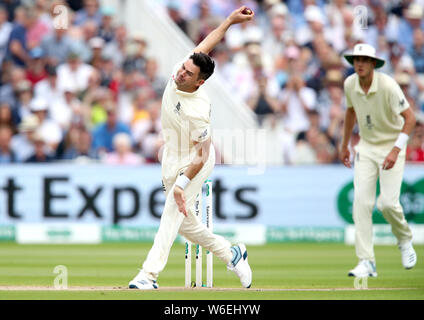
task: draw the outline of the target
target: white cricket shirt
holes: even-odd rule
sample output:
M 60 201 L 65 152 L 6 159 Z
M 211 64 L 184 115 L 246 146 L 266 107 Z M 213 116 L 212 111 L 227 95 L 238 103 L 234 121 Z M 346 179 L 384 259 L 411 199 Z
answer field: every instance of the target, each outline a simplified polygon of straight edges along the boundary
M 210 121 L 211 109 L 211 104 L 205 90 L 202 86 L 199 89 L 192 93 L 185 92 L 178 90 L 174 80 L 179 69 L 184 62 L 188 60 L 190 54 L 182 61 L 174 67 L 172 75 L 168 81 L 166 88 L 163 95 L 161 113 L 161 121 L 165 145 L 162 160 L 162 171 L 164 176 L 175 176 L 180 169 L 188 166 L 194 158 L 195 154 L 194 142 L 205 142 L 211 135 Z
M 360 141 L 360 145 L 375 147 L 380 147 L 386 151 L 392 148 L 404 124 L 404 119 L 400 114 L 408 108 L 409 104 L 401 89 L 394 79 L 383 73 L 374 71 L 372 83 L 367 95 L 362 89 L 359 83 L 359 78 L 356 73 L 345 79 L 344 86 L 347 107 L 353 107 L 356 114 L 359 129 Z

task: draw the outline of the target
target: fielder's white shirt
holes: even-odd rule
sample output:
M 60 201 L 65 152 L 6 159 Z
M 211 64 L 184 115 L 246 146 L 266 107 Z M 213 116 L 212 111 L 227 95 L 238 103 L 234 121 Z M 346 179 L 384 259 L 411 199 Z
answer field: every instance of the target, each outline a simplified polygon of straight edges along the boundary
M 355 112 L 359 128 L 360 141 L 360 145 L 375 147 L 383 149 L 386 151 L 392 148 L 404 124 L 404 119 L 400 114 L 408 108 L 409 104 L 401 89 L 394 79 L 383 73 L 374 71 L 373 80 L 367 95 L 362 89 L 359 83 L 359 78 L 356 73 L 348 77 L 344 83 L 344 88 L 346 99 L 346 104 L 348 108 L 353 107 Z
M 163 95 L 161 113 L 161 118 L 164 141 L 164 150 L 162 160 L 162 173 L 165 178 L 171 178 L 176 176 L 181 169 L 188 166 L 195 157 L 195 153 L 194 142 L 205 142 L 211 135 L 210 121 L 211 109 L 211 104 L 205 90 L 202 86 L 199 89 L 192 93 L 185 92 L 178 90 L 174 80 L 179 69 L 185 61 L 186 62 L 191 54 L 174 67 L 172 75 L 168 81 L 166 88 Z

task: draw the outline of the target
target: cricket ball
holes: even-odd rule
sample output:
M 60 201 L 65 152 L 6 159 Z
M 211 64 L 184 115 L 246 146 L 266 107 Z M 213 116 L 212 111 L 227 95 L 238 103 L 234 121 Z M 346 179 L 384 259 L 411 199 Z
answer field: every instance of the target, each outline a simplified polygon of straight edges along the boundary
M 246 7 L 247 8 L 245 8 L 242 10 L 242 14 L 249 15 L 251 15 L 253 12 L 251 9 Z

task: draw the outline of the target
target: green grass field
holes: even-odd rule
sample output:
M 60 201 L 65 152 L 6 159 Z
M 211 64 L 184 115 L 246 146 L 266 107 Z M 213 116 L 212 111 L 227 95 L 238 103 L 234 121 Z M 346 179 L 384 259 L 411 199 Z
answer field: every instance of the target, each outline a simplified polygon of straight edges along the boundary
M 107 299 L 174 300 L 217 299 L 228 300 L 337 299 L 387 299 L 404 300 L 424 299 L 424 246 L 415 246 L 419 261 L 413 270 L 404 270 L 401 264 L 399 251 L 396 246 L 376 246 L 377 268 L 378 278 L 368 279 L 368 290 L 354 290 L 354 279 L 347 277 L 347 273 L 356 263 L 354 247 L 341 244 L 300 243 L 296 244 L 274 244 L 248 247 L 249 261 L 253 271 L 253 283 L 251 289 L 241 289 L 238 278 L 223 265 L 217 258 L 214 262 L 214 290 L 204 288 L 184 289 L 184 250 L 182 244 L 174 244 L 166 269 L 162 272 L 158 281 L 161 288 L 152 292 L 144 292 L 127 289 L 128 281 L 136 275 L 152 244 L 53 245 L 20 245 L 12 243 L 0 243 L 0 299 L 46 299 L 50 300 L 69 299 Z M 68 290 L 53 290 L 53 285 L 56 275 L 53 271 L 56 265 L 65 265 L 68 272 Z

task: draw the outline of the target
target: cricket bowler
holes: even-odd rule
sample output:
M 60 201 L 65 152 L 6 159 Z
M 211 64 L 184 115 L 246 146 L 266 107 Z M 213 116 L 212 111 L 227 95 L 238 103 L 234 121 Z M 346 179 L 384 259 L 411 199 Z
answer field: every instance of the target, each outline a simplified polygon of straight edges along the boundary
M 230 26 L 251 20 L 254 16 L 253 12 L 245 13 L 246 6 L 243 6 L 233 12 L 215 29 L 180 63 L 175 66 L 171 77 L 168 82 L 162 99 L 161 116 L 162 128 L 165 142 L 162 160 L 162 176 L 166 199 L 158 231 L 155 237 L 153 245 L 144 262 L 141 270 L 129 284 L 128 288 L 146 290 L 159 288 L 157 281 L 159 274 L 164 268 L 167 262 L 170 250 L 177 235 L 180 234 L 188 240 L 201 246 L 212 253 L 226 264 L 228 269 L 234 271 L 239 278 L 243 287 L 250 288 L 252 280 L 252 272 L 248 263 L 246 246 L 242 244 L 232 246 L 226 239 L 211 232 L 195 217 L 194 204 L 197 196 L 201 190 L 204 181 L 211 175 L 215 162 L 215 152 L 211 140 L 211 129 L 210 124 L 211 106 L 209 98 L 202 86 L 205 82 L 214 72 L 214 63 L 208 54 L 222 39 Z
M 376 199 L 376 184 L 378 178 L 380 183 L 380 194 L 377 200 L 377 207 L 391 226 L 392 231 L 397 239 L 401 255 L 403 267 L 407 269 L 413 268 L 417 259 L 412 243 L 412 233 L 404 216 L 403 209 L 399 200 L 405 162 L 406 146 L 408 138 L 415 126 L 415 116 L 398 84 L 390 76 L 374 70 L 383 66 L 386 61 L 376 56 L 374 48 L 367 44 L 361 43 L 354 46 L 353 54 L 344 54 L 345 59 L 354 67 L 355 73 L 347 78 L 344 83 L 344 88 L 347 108 L 345 118 L 340 154 L 340 159 L 346 167 L 351 168 L 350 158 L 349 143 L 355 123 L 358 123 L 360 141 L 355 148 L 354 171 L 354 191 L 353 218 L 355 226 L 355 244 L 356 252 L 359 262 L 355 268 L 349 271 L 348 275 L 356 277 L 377 277 L 376 264 L 373 246 L 373 235 L 372 214 Z

